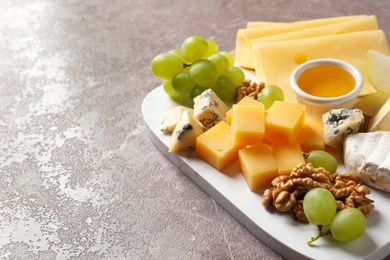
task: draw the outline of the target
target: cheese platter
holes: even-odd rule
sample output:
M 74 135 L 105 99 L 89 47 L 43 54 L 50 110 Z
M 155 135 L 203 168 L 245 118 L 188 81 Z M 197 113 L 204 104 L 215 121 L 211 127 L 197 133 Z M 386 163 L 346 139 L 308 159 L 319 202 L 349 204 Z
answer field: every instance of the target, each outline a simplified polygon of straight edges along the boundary
M 213 40 L 196 35 L 190 36 L 183 41 L 181 47 L 155 56 L 150 65 L 155 77 L 163 80 L 162 85 L 151 91 L 143 100 L 142 114 L 151 140 L 164 155 L 259 239 L 283 256 L 289 259 L 379 259 L 390 255 L 390 237 L 386 235 L 390 230 L 389 209 L 386 205 L 390 198 L 388 182 L 390 130 L 387 123 L 390 118 L 390 108 L 385 105 L 390 86 L 387 79 L 390 74 L 390 58 L 388 44 L 383 31 L 379 29 L 376 17 L 363 15 L 322 19 L 288 23 L 248 23 L 247 28 L 238 30 L 235 50 L 229 53 L 218 50 L 218 44 Z M 377 122 L 379 134 L 367 132 L 368 122 Z M 373 136 L 378 136 L 379 144 L 372 146 Z M 358 38 L 365 43 L 357 47 L 350 42 L 359 42 Z
M 338 259 L 382 259 L 390 254 L 390 217 L 390 208 L 388 204 L 390 200 L 390 194 L 372 188 L 368 197 L 374 201 L 375 210 L 367 216 L 367 229 L 364 235 L 355 241 L 344 243 L 339 242 L 327 237 L 318 240 L 311 245 L 306 244 L 308 240 L 316 234 L 317 229 L 314 225 L 304 224 L 296 221 L 287 214 L 283 214 L 270 207 L 265 209 L 261 204 L 264 188 L 254 192 L 250 190 L 241 173 L 237 161 L 219 171 L 214 168 L 196 156 L 193 150 L 184 151 L 175 153 L 169 151 L 170 136 L 162 132 L 160 127 L 164 112 L 179 105 L 164 93 L 163 86 L 159 86 L 150 92 L 144 99 L 142 105 L 142 115 L 150 138 L 155 145 L 163 154 L 195 183 L 207 193 L 228 212 L 259 239 L 281 255 L 289 259 L 329 259 L 330 257 Z M 339 161 L 337 173 L 344 173 L 346 169 L 342 161 L 342 156 L 336 152 L 334 155 Z M 256 80 L 253 74 L 244 70 L 246 78 Z

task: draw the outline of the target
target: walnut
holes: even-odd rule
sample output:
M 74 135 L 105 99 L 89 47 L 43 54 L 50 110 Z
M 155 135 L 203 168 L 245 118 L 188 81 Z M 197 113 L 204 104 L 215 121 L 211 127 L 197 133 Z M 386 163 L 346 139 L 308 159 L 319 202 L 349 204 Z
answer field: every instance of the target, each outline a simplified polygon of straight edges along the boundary
M 358 175 L 350 172 L 343 174 L 335 173 L 331 174 L 321 167 L 315 168 L 309 163 L 307 164 L 298 164 L 292 171 L 290 175 L 282 175 L 274 179 L 271 183 L 273 187 L 264 191 L 263 195 L 262 206 L 267 207 L 273 202 L 274 207 L 281 212 L 289 212 L 292 217 L 302 222 L 308 222 L 303 210 L 303 198 L 308 191 L 314 188 L 319 187 L 326 188 L 335 196 L 338 210 L 350 207 L 354 207 L 360 210 L 367 216 L 374 208 L 373 201 L 365 196 L 372 191 L 367 186 L 361 185 Z
M 237 88 L 236 92 L 235 101 L 236 103 L 246 96 L 248 96 L 256 100 L 258 100 L 258 96 L 261 91 L 265 86 L 265 83 L 262 83 L 258 84 L 254 82 L 253 81 L 252 83 L 250 79 L 247 79 L 243 81 L 243 85 Z

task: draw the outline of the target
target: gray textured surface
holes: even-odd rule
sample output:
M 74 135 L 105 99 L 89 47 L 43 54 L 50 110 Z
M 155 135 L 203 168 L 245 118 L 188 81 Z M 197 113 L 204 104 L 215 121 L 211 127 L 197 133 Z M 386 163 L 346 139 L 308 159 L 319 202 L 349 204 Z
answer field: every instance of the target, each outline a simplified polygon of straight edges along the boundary
M 14 0 L 0 2 L 0 240 L 0 255 L 2 259 L 243 259 L 282 259 L 279 255 L 251 234 L 165 158 L 153 145 L 146 134 L 140 110 L 143 97 L 161 83 L 151 75 L 149 67 L 151 59 L 157 54 L 177 47 L 186 36 L 197 34 L 215 39 L 223 50 L 234 49 L 236 31 L 250 20 L 284 21 L 356 14 L 376 14 L 382 27 L 390 39 L 390 1 L 280 1 L 227 1 L 223 0 L 173 1 L 134 0 L 130 1 L 34 0 Z

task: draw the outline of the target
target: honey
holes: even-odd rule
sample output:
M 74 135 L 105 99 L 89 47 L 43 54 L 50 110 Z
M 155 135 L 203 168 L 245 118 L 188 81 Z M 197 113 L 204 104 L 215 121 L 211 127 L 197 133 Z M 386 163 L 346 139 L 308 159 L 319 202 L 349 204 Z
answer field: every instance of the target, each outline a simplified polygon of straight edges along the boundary
M 333 65 L 325 64 L 312 67 L 305 70 L 299 77 L 297 81 L 299 87 L 305 92 L 311 95 L 315 96 L 328 98 L 332 97 L 336 97 L 344 95 L 350 92 L 354 89 L 356 83 L 354 77 L 346 70 L 340 67 Z

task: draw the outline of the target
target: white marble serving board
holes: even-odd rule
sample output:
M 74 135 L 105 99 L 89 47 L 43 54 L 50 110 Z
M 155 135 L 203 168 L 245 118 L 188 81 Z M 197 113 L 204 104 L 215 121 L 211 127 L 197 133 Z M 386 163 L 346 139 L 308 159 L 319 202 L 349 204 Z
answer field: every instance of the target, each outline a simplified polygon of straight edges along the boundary
M 169 153 L 168 148 L 170 136 L 160 131 L 160 125 L 165 111 L 178 105 L 167 96 L 161 85 L 148 94 L 144 99 L 142 105 L 142 114 L 151 140 L 164 155 L 244 226 L 258 238 L 281 255 L 289 259 L 382 259 L 390 254 L 390 194 L 373 189 L 369 197 L 374 200 L 375 210 L 367 216 L 368 226 L 366 233 L 361 237 L 353 242 L 345 243 L 336 242 L 331 238 L 320 238 L 310 246 L 306 243 L 309 239 L 317 234 L 317 228 L 313 225 L 300 223 L 292 219 L 288 214 L 281 214 L 272 207 L 264 208 L 261 204 L 263 190 L 256 192 L 251 192 L 241 174 L 237 163 L 233 163 L 220 172 L 215 169 L 197 157 L 193 151 L 189 151 L 178 153 Z M 345 169 L 341 162 L 338 172 L 342 173 Z

